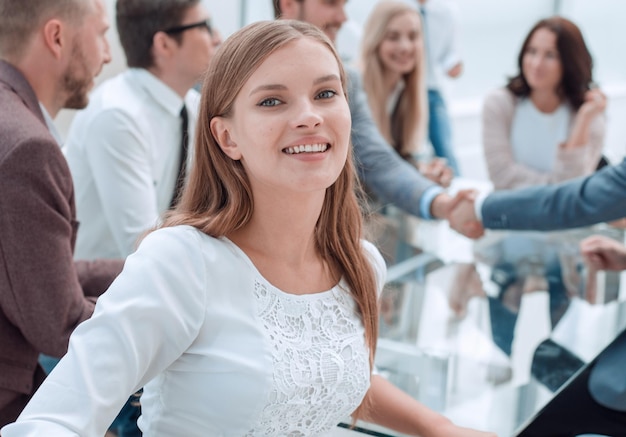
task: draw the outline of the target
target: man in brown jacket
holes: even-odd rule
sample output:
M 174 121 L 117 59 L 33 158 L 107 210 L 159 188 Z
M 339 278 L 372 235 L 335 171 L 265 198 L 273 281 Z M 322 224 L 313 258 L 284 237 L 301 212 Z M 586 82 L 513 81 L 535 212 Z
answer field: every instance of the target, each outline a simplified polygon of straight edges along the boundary
M 61 108 L 83 108 L 87 103 L 87 93 L 104 64 L 110 60 L 109 49 L 104 35 L 108 26 L 102 0 L 0 0 L 0 426 L 15 420 L 45 375 L 37 361 L 40 353 L 60 357 L 66 352 L 69 336 L 76 326 L 92 314 L 96 297 L 104 291 L 121 269 L 122 261 L 73 262 L 73 251 L 77 227 L 72 179 L 56 138 L 52 120 Z

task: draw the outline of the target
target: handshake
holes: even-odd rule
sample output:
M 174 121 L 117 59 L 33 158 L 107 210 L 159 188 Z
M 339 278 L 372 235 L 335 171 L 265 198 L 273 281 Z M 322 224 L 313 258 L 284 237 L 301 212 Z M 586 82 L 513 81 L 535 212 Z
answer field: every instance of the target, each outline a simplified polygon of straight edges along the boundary
M 460 190 L 453 198 L 447 194 L 443 193 L 435 197 L 431 205 L 431 215 L 436 218 L 441 219 L 446 219 L 449 223 L 450 227 L 459 233 L 469 238 L 474 239 L 481 238 L 484 234 L 484 228 L 481 222 L 477 217 L 475 211 L 475 202 L 478 194 L 476 190 Z

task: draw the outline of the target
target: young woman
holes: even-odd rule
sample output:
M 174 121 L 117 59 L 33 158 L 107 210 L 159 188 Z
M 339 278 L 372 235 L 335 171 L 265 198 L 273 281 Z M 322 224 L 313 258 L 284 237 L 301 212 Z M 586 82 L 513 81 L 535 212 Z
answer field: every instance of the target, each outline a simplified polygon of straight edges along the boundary
M 44 435 L 67 436 L 101 436 L 129 394 L 143 386 L 142 413 L 138 423 L 146 437 L 177 436 L 300 436 L 327 435 L 338 422 L 351 414 L 425 436 L 482 436 L 486 434 L 456 427 L 371 373 L 377 334 L 377 294 L 384 282 L 385 266 L 374 246 L 360 239 L 361 219 L 354 188 L 355 176 L 349 146 L 351 123 L 345 92 L 345 75 L 331 42 L 315 27 L 300 22 L 278 21 L 255 23 L 234 34 L 223 44 L 208 70 L 203 89 L 193 166 L 182 199 L 161 228 L 148 235 L 127 262 L 121 274 L 97 305 L 94 316 L 75 331 L 68 352 L 25 409 L 18 422 L 2 429 L 3 437 Z
M 361 62 L 363 73 L 363 84 L 374 119 L 382 134 L 401 156 L 417 165 L 416 156 L 424 140 L 428 119 L 427 92 L 425 78 L 425 57 L 422 26 L 419 13 L 416 9 L 408 4 L 397 1 L 381 1 L 373 8 L 364 28 L 362 46 Z M 419 169 L 427 176 L 448 186 L 453 172 L 440 160 L 435 160 L 436 165 L 418 165 Z M 434 174 L 444 172 L 442 175 Z
M 561 17 L 552 17 L 538 22 L 532 29 L 525 40 L 518 58 L 519 73 L 511 79 L 506 87 L 494 91 L 485 100 L 483 112 L 483 140 L 484 152 L 490 178 L 496 189 L 505 189 L 558 182 L 575 177 L 590 174 L 595 170 L 601 157 L 605 130 L 603 113 L 607 100 L 600 90 L 592 88 L 592 59 L 579 29 L 573 22 Z

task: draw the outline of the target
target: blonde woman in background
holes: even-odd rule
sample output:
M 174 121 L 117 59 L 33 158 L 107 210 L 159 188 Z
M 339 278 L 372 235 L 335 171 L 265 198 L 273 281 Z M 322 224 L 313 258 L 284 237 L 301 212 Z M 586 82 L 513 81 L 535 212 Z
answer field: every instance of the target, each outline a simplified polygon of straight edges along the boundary
M 381 1 L 373 9 L 365 26 L 362 44 L 361 63 L 363 74 L 363 84 L 374 119 L 381 133 L 403 158 L 415 164 L 424 175 L 444 186 L 449 186 L 453 173 L 443 160 L 436 159 L 427 164 L 418 162 L 417 155 L 424 140 L 428 119 L 427 90 L 425 82 L 426 68 L 422 25 L 419 12 L 413 6 L 397 1 Z

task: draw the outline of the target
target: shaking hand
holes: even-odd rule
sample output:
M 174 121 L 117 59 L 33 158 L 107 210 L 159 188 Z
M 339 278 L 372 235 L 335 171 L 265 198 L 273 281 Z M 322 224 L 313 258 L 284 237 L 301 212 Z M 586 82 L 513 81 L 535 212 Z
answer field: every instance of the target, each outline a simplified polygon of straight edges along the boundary
M 474 206 L 477 194 L 476 190 L 460 190 L 455 198 L 456 202 L 450 211 L 447 217 L 451 228 L 457 232 L 469 238 L 476 239 L 484 236 L 484 229 L 482 224 L 476 216 Z

